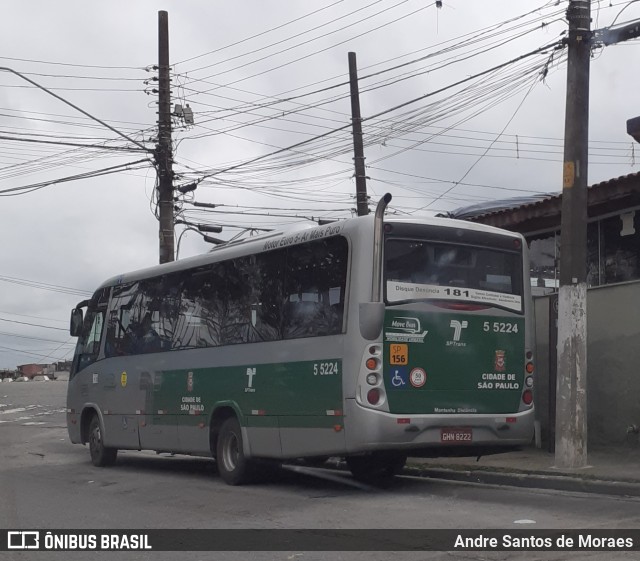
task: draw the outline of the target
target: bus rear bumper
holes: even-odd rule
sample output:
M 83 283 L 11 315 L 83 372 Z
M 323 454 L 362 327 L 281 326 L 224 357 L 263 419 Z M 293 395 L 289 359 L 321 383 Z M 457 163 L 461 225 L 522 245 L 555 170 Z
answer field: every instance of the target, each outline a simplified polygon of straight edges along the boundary
M 354 453 L 381 450 L 423 450 L 436 448 L 467 447 L 471 448 L 501 446 L 517 446 L 529 444 L 532 440 L 534 432 L 534 408 L 522 412 L 510 414 L 457 414 L 435 415 L 400 415 L 361 407 L 354 399 L 346 399 L 345 404 L 345 427 L 348 453 Z

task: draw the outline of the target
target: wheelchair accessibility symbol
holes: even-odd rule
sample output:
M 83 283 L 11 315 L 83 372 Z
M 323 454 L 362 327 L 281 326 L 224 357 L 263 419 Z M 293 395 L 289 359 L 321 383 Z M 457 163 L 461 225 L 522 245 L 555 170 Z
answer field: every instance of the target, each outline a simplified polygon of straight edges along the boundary
M 391 385 L 395 388 L 401 389 L 407 387 L 408 368 L 396 367 L 391 369 L 390 378 Z

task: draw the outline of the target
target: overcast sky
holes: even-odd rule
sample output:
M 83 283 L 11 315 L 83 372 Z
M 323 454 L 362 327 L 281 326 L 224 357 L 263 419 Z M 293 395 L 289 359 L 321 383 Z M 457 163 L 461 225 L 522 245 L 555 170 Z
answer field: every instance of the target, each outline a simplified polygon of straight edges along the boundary
M 0 196 L 2 245 L 0 265 L 0 369 L 31 362 L 46 363 L 72 357 L 73 342 L 67 332 L 69 310 L 107 277 L 158 263 L 158 225 L 155 216 L 155 169 L 140 145 L 153 149 L 156 133 L 158 10 L 168 11 L 173 102 L 193 109 L 194 126 L 174 119 L 175 185 L 199 181 L 198 189 L 177 203 L 180 221 L 225 225 L 220 238 L 230 239 L 248 228 L 275 228 L 320 217 L 347 217 L 355 209 L 351 135 L 348 95 L 348 51 L 357 53 L 369 193 L 373 205 L 385 191 L 394 194 L 390 212 L 419 217 L 495 199 L 559 192 L 561 186 L 567 49 L 537 49 L 558 43 L 566 30 L 566 1 L 522 0 L 443 0 L 441 8 L 426 0 L 366 0 L 122 1 L 33 1 L 4 3 L 0 37 L 0 65 L 20 73 L 134 140 L 135 144 L 7 70 L 0 73 Z M 625 120 L 640 114 L 638 66 L 640 45 L 635 41 L 594 51 L 591 68 L 590 184 L 637 171 L 634 143 L 625 133 Z M 640 2 L 592 1 L 593 28 L 602 28 L 640 18 Z M 180 258 L 201 253 L 210 248 L 194 231 L 187 231 L 180 242 Z M 212 212 L 198 212 L 192 201 L 222 204 Z M 105 170 L 106 174 L 69 181 L 65 179 Z

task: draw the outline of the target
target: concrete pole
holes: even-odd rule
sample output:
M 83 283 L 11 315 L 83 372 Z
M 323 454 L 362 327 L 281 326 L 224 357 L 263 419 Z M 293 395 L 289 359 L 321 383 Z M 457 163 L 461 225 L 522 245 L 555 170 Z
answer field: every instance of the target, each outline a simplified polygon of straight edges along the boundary
M 356 189 L 357 216 L 361 216 L 369 214 L 366 180 L 365 160 L 363 146 L 362 120 L 360 110 L 359 93 L 357 71 L 356 56 L 356 52 L 349 52 L 348 56 L 349 66 L 352 121 L 352 127 L 354 150 L 354 157 Z
M 164 263 L 174 261 L 174 204 L 172 141 L 171 102 L 169 53 L 168 16 L 167 11 L 158 11 L 158 18 L 159 59 L 158 68 L 159 81 L 158 86 L 159 95 L 158 108 L 158 142 L 156 152 L 156 162 L 158 178 L 159 234 L 159 262 Z
M 590 15 L 590 0 L 570 0 L 567 12 L 569 24 L 563 184 L 562 199 L 560 277 L 558 321 L 557 366 L 555 465 L 560 468 L 579 468 L 587 466 L 587 265 L 587 222 L 589 71 L 591 44 Z

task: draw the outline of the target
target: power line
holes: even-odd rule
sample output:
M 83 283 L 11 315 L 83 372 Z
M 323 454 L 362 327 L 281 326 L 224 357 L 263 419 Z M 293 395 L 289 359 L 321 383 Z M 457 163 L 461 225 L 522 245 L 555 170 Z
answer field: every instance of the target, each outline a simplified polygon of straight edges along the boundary
M 38 72 L 23 72 L 24 75 L 33 76 L 57 78 L 66 79 L 71 79 L 94 80 L 98 81 L 102 80 L 109 81 L 130 81 L 143 82 L 145 79 L 141 77 L 139 78 L 118 77 L 100 76 L 87 76 L 63 74 L 37 73 Z
M 0 111 L 7 111 L 19 113 L 19 115 L 9 115 L 0 113 L 0 116 L 18 119 L 26 119 L 30 121 L 40 121 L 73 126 L 87 126 L 86 122 L 82 124 L 71 122 L 35 118 L 30 115 L 36 115 L 56 117 L 61 117 L 69 119 L 74 119 L 80 121 L 93 121 L 93 119 L 85 116 L 59 114 L 46 112 L 26 111 L 9 108 L 0 108 Z M 105 119 L 106 122 L 112 123 L 120 125 L 127 124 L 149 127 L 149 123 L 143 123 L 110 119 Z M 122 129 L 133 131 L 138 130 L 130 127 L 119 127 Z M 90 123 L 91 127 L 97 128 L 97 125 Z
M 337 43 L 325 48 L 316 51 L 310 54 L 305 55 L 268 69 L 230 82 L 226 85 L 231 85 L 251 79 L 282 68 L 309 58 L 353 40 L 392 24 L 407 18 L 429 7 L 430 6 L 424 6 L 416 10 L 403 16 L 374 28 Z M 236 70 L 253 63 L 261 61 L 273 55 L 269 55 L 237 67 L 231 70 Z M 211 75 L 204 79 L 206 79 L 230 72 L 230 70 Z M 396 7 L 408 0 L 402 0 L 401 2 L 391 7 L 384 10 L 380 13 Z M 200 93 L 208 93 L 223 86 L 217 87 Z M 280 52 L 283 52 L 290 50 L 301 45 L 297 45 Z M 326 35 L 315 38 L 317 39 L 324 38 Z
M 412 99 L 363 119 L 363 122 L 368 121 L 372 121 L 393 112 L 466 83 L 495 72 L 525 59 L 534 55 L 558 49 L 559 43 L 552 43 L 529 52 L 504 63 L 495 66 L 449 85 Z M 251 164 L 288 152 L 294 151 L 299 148 L 306 145 L 328 137 L 349 128 L 352 125 L 348 124 L 331 130 L 325 133 L 264 155 L 224 168 L 224 169 L 203 175 L 202 179 L 219 175 L 226 172 L 233 171 Z M 316 160 L 321 157 L 315 156 Z
M 178 65 L 219 52 L 226 49 L 246 42 L 285 27 L 291 24 L 302 20 L 334 6 L 341 3 L 343 0 L 338 0 L 338 1 L 318 9 L 302 16 L 270 29 L 232 43 L 205 53 L 188 58 L 174 64 Z
M 358 24 L 407 2 L 408 0 L 401 0 L 401 2 L 367 17 L 352 23 L 344 27 L 296 44 L 280 51 L 270 54 L 235 67 L 215 74 L 210 75 L 203 79 L 193 79 L 190 83 L 204 80 L 243 68 L 274 56 L 300 47 L 309 43 L 333 34 Z M 375 1 L 363 7 L 325 23 L 268 45 L 243 53 L 191 71 L 196 72 L 262 51 L 286 42 L 346 18 L 382 2 L 384 0 L 375 0 Z
M 457 183 L 453 180 L 430 177 L 426 176 L 382 168 L 374 166 L 370 166 L 370 168 L 388 173 L 415 178 L 437 183 Z M 505 187 L 486 184 L 472 183 L 460 181 L 458 184 L 467 186 L 493 189 L 517 192 L 540 194 L 539 190 L 510 187 Z
M 53 145 L 70 146 L 85 148 L 107 150 L 133 152 L 146 152 L 148 151 L 138 148 L 118 146 L 96 145 L 92 145 L 60 141 L 52 141 L 32 139 L 22 138 L 12 138 L 14 137 L 0 135 L 0 140 L 6 140 L 20 142 L 24 142 Z
M 80 64 L 68 63 L 30 59 L 10 57 L 4 57 L 0 56 L 0 60 L 9 60 L 14 61 L 34 63 L 54 65 L 83 68 L 110 69 L 123 69 L 142 70 L 146 70 L 147 67 L 135 66 L 116 66 L 94 65 Z
M 148 158 L 136 161 L 109 167 L 93 171 L 43 182 L 17 187 L 0 190 L 0 196 L 14 196 L 30 192 L 52 185 L 60 183 L 82 179 L 86 179 L 132 169 L 141 169 L 130 167 L 138 164 L 145 163 L 152 165 Z
M 64 345 L 71 343 L 61 341 L 44 338 L 30 336 L 22 335 L 14 333 L 4 332 L 0 331 L 0 335 L 4 336 L 24 339 L 45 342 L 60 343 Z
M 129 93 L 134 92 L 138 93 L 145 91 L 141 88 L 94 88 L 84 87 L 86 88 L 78 87 L 58 87 L 52 86 L 47 89 L 51 91 L 88 91 L 106 93 Z M 4 84 L 0 87 L 4 88 L 25 89 L 35 89 L 36 86 L 13 84 Z
M 500 135 L 498 135 L 494 141 L 486 149 L 483 154 L 479 156 L 464 174 L 459 181 L 455 182 L 450 188 L 437 197 L 427 205 L 416 210 L 415 212 L 426 209 L 453 190 L 460 182 L 464 180 L 489 151 Z M 531 86 L 503 128 L 501 134 L 503 133 L 513 120 L 528 97 L 536 83 L 537 82 L 532 82 Z
M 217 131 L 212 134 L 224 134 L 225 132 L 246 126 L 254 125 L 260 122 L 271 119 L 275 118 L 275 115 L 269 117 L 261 118 L 260 120 L 256 120 L 252 122 L 244 124 L 239 124 L 239 126 L 228 129 L 221 131 Z M 189 137 L 192 138 L 201 138 L 208 135 L 199 135 L 195 137 Z M 287 113 L 295 112 L 299 111 L 297 109 L 289 112 Z M 274 103 L 279 103 L 280 101 L 279 99 Z M 256 104 L 250 104 L 251 107 Z M 318 107 L 317 103 L 314 107 Z M 264 106 L 269 105 L 268 103 Z M 309 105 L 305 107 L 310 107 Z M 317 124 L 313 126 L 318 126 Z
M 373 77 L 382 73 L 392 71 L 417 62 L 460 48 L 465 48 L 471 44 L 484 41 L 498 35 L 541 20 L 545 17 L 554 17 L 563 12 L 559 10 L 546 16 L 541 16 L 529 22 L 518 25 L 500 32 L 486 33 L 490 30 L 496 30 L 507 24 L 524 18 L 552 4 L 552 2 L 548 2 L 545 6 L 503 22 L 488 27 L 438 44 L 436 46 L 445 45 L 457 40 L 458 42 L 448 47 L 444 47 L 439 51 L 426 55 L 414 60 L 368 75 L 363 76 L 363 80 Z M 286 94 L 303 88 L 298 88 L 272 96 L 262 96 L 263 100 L 267 98 L 274 100 L 258 105 L 254 103 L 230 109 L 240 113 L 245 107 L 266 107 L 304 97 L 347 84 L 347 82 L 343 82 L 295 97 L 281 98 Z M 385 63 L 378 63 L 364 68 L 372 68 Z M 247 93 L 252 93 L 236 88 L 231 89 Z M 312 86 L 329 80 L 324 80 L 310 85 Z M 529 30 L 528 32 L 539 29 L 539 26 Z M 397 57 L 384 62 L 395 60 L 403 57 Z M 423 51 L 428 49 L 422 49 L 411 54 Z M 229 87 L 228 83 L 224 85 L 219 87 Z M 205 82 L 207 80 L 198 80 Z
M 19 77 L 47 93 L 88 117 L 99 123 L 113 132 L 124 138 L 128 141 L 139 146 L 141 148 L 146 151 L 146 147 L 145 147 L 128 136 L 110 125 L 94 116 L 67 100 L 56 94 L 50 90 L 11 68 L 7 67 L 0 67 L 0 71 L 7 72 Z
M 0 281 L 25 286 L 62 293 L 83 296 L 91 295 L 91 292 L 81 289 L 37 281 L 26 279 L 11 277 L 2 275 L 0 277 Z M 19 314 L 10 314 L 14 316 Z
M 2 346 L 0 346 L 0 350 L 1 349 L 28 355 L 33 356 L 44 358 L 53 358 L 52 356 L 60 347 L 52 351 L 46 355 L 28 351 Z M 69 355 L 73 351 L 65 351 L 65 354 L 58 359 L 61 360 Z
M 23 325 L 33 326 L 43 328 L 56 330 L 63 331 L 68 331 L 67 329 L 49 326 L 38 324 L 29 323 L 16 320 L 11 320 L 3 318 L 0 318 L 0 322 L 1 321 L 18 324 Z

